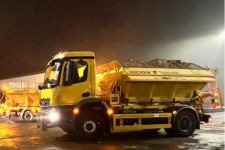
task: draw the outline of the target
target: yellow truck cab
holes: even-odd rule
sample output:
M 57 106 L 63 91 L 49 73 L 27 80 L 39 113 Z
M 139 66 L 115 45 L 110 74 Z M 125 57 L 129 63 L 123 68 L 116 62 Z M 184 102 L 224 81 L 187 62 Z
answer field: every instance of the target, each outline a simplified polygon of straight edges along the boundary
M 167 133 L 177 136 L 191 136 L 195 130 L 200 128 L 200 121 L 208 122 L 209 115 L 202 114 L 202 99 L 199 95 L 203 87 L 208 83 L 215 82 L 212 71 L 201 67 L 191 63 L 187 63 L 171 61 L 167 61 L 167 65 L 164 66 L 163 63 L 155 61 L 146 63 L 130 60 L 126 62 L 116 61 L 96 67 L 95 60 L 95 56 L 93 52 L 68 52 L 64 51 L 56 54 L 48 64 L 45 75 L 43 85 L 38 88 L 41 89 L 41 98 L 40 100 L 41 110 L 37 124 L 43 131 L 47 130 L 49 123 L 59 127 L 69 134 L 74 134 L 80 138 L 85 139 L 92 139 L 101 137 L 105 133 L 109 133 L 112 131 L 119 131 L 140 129 L 154 131 L 164 128 Z M 207 95 L 213 97 L 209 91 Z M 156 65 L 162 63 L 161 67 Z

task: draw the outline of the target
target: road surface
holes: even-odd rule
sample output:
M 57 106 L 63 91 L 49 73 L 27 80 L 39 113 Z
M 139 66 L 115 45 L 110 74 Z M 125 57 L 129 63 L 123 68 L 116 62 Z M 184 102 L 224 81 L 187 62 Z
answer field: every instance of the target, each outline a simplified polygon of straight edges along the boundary
M 183 138 L 179 138 L 171 137 L 165 133 L 162 129 L 157 133 L 152 135 L 148 133 L 141 131 L 115 132 L 109 135 L 105 135 L 101 140 L 97 141 L 82 141 L 78 140 L 72 136 L 68 135 L 59 128 L 50 128 L 47 132 L 43 132 L 36 128 L 36 122 L 28 123 L 11 121 L 6 119 L 0 119 L 0 150 L 9 150 L 13 149 L 26 150 L 87 150 L 224 150 L 224 113 L 222 112 L 220 113 L 212 113 L 213 117 L 214 118 L 210 119 L 211 123 L 201 125 L 201 130 L 196 130 L 192 137 Z

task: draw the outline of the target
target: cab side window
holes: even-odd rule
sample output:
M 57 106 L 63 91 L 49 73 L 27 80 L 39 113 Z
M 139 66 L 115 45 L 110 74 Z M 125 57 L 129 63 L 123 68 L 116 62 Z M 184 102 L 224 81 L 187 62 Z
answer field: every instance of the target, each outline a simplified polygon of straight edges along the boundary
M 86 61 L 80 60 L 76 62 L 74 62 L 73 78 L 73 84 L 78 83 L 85 82 L 87 80 L 88 74 L 88 63 Z M 66 63 L 64 68 L 63 79 L 63 83 L 65 83 L 66 69 L 67 71 L 66 67 L 67 69 L 67 63 Z
M 75 67 L 76 65 L 75 69 L 77 70 L 78 77 L 79 78 L 75 79 L 75 83 L 83 82 L 87 80 L 88 72 L 88 65 L 86 61 L 78 61 L 77 63 L 76 61 Z

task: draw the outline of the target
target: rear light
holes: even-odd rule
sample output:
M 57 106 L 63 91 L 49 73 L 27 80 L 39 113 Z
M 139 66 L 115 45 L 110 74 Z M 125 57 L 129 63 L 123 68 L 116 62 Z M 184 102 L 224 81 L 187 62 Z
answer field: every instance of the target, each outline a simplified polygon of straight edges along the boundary
M 209 115 L 209 118 L 212 118 L 212 115 Z
M 198 122 L 201 124 L 204 124 L 204 122 L 202 121 Z
M 214 78 L 214 76 L 210 76 L 210 78 Z
M 216 107 L 216 103 L 214 101 L 212 104 L 212 108 L 215 109 Z

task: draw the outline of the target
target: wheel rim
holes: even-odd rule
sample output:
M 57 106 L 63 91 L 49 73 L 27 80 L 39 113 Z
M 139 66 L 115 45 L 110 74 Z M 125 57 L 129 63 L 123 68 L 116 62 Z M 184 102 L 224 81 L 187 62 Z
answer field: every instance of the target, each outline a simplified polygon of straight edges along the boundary
M 192 126 L 192 121 L 190 117 L 186 116 L 184 116 L 180 121 L 180 127 L 183 131 L 187 132 Z
M 88 133 L 92 133 L 96 130 L 96 126 L 95 122 L 91 121 L 86 121 L 83 126 L 84 131 Z
M 32 117 L 31 114 L 26 114 L 25 116 L 25 120 L 30 121 Z

